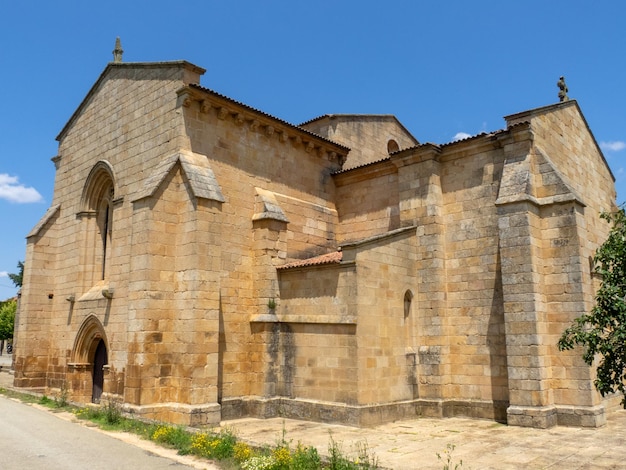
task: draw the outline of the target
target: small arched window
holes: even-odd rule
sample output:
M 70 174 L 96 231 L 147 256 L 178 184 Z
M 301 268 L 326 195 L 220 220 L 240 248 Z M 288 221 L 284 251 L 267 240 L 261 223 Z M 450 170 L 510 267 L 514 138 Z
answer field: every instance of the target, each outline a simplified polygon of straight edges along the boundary
M 409 318 L 411 311 L 413 296 L 412 292 L 408 289 L 405 293 L 404 298 L 404 316 L 405 320 Z
M 405 346 L 407 353 L 414 354 L 417 346 L 416 339 L 417 332 L 416 329 L 416 319 L 413 311 L 413 301 L 414 295 L 411 290 L 406 290 L 404 294 L 403 303 L 403 325 Z
M 399 146 L 397 142 L 395 140 L 391 139 L 388 142 L 387 146 L 387 150 L 389 154 L 390 154 L 399 150 Z

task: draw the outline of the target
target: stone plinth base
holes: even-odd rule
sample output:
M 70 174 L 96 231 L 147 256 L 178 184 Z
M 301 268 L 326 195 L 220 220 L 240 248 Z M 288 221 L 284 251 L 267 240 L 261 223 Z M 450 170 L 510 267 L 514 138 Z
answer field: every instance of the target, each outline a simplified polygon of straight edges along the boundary
M 465 417 L 481 419 L 487 419 L 503 423 L 507 423 L 507 408 L 510 403 L 503 401 L 489 401 L 467 400 L 442 400 L 442 417 Z
M 549 428 L 557 425 L 585 427 L 599 427 L 606 424 L 606 409 L 603 405 L 585 407 L 583 406 L 560 406 L 536 407 L 510 406 L 507 410 L 507 424 L 514 426 L 519 426 L 541 428 Z
M 558 425 L 566 426 L 589 427 L 600 427 L 606 425 L 606 411 L 604 405 L 597 405 L 599 406 L 587 407 L 565 406 L 556 406 Z
M 46 377 L 32 377 L 20 376 L 14 375 L 14 381 L 13 386 L 17 388 L 22 388 L 31 390 L 38 389 L 45 390 L 46 384 Z
M 310 400 L 293 399 L 282 397 L 269 398 L 257 397 L 230 398 L 222 401 L 222 420 L 227 420 L 248 417 L 268 418 L 279 417 L 329 423 L 337 423 L 356 426 L 373 426 L 398 420 L 425 417 L 437 418 L 461 416 L 505 422 L 507 403 L 451 400 L 432 400 L 418 399 L 384 404 L 362 405 L 351 405 Z
M 514 426 L 519 426 L 545 429 L 557 425 L 557 409 L 553 406 L 546 407 L 518 406 L 512 406 L 507 407 L 507 424 Z
M 194 427 L 218 425 L 221 419 L 221 408 L 219 404 L 192 405 L 173 403 L 163 403 L 165 404 L 139 405 L 121 404 L 122 411 L 140 418 Z

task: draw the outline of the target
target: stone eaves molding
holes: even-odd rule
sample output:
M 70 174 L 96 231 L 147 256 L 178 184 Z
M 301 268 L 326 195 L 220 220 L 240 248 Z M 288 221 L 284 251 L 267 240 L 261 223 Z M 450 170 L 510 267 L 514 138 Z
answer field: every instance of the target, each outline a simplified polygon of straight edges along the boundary
M 145 198 L 153 196 L 164 180 L 169 174 L 178 162 L 179 163 L 189 182 L 193 193 L 196 198 L 207 199 L 223 203 L 225 200 L 215 176 L 208 163 L 208 159 L 202 155 L 179 152 L 164 159 L 155 169 L 152 174 L 145 180 L 143 189 L 136 194 L 132 201 L 135 202 Z
M 277 201 L 274 193 L 260 188 L 255 188 L 257 196 L 257 202 L 260 206 L 261 210 L 253 215 L 252 221 L 267 219 L 276 220 L 282 222 L 288 223 L 289 221 L 287 217 Z
M 411 225 L 409 226 L 403 227 L 386 232 L 361 239 L 358 240 L 346 241 L 341 244 L 341 248 L 344 253 L 349 249 L 357 248 L 365 245 L 369 243 L 375 243 L 381 240 L 389 238 L 393 238 L 397 236 L 401 235 L 407 232 L 414 232 L 418 229 L 418 225 Z
M 574 202 L 584 207 L 586 206 L 583 200 L 569 184 L 553 163 L 545 151 L 535 144 L 535 149 L 539 165 L 543 167 L 539 175 L 541 187 L 551 187 L 553 194 L 540 197 L 536 197 L 536 189 L 533 184 L 530 156 L 520 159 L 515 158 L 505 162 L 498 195 L 495 204 L 499 206 L 521 202 L 529 202 L 536 206 L 543 206 L 555 204 Z
M 26 236 L 27 239 L 38 235 L 47 222 L 54 216 L 55 216 L 60 209 L 62 205 L 59 204 L 52 206 L 48 209 L 44 215 L 30 232 Z

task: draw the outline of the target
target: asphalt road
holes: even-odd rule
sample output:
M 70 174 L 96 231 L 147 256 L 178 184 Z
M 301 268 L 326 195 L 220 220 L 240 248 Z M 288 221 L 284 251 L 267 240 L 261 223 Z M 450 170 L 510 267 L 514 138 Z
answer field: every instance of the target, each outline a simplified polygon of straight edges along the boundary
M 174 450 L 164 449 L 134 436 L 122 433 L 115 433 L 117 437 L 70 421 L 71 414 L 61 415 L 13 400 L 0 395 L 0 469 L 5 470 L 62 470 L 159 470 L 214 469 L 218 468 L 208 463 L 195 462 L 189 457 L 177 456 Z

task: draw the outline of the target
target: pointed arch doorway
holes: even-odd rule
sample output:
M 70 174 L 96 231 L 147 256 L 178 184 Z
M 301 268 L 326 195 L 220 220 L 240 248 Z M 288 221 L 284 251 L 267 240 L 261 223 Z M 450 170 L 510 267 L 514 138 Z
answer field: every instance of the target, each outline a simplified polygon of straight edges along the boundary
M 81 367 L 87 375 L 84 379 L 80 381 L 82 390 L 75 391 L 86 400 L 90 400 L 94 403 L 99 403 L 103 392 L 105 388 L 105 377 L 104 368 L 108 363 L 108 350 L 106 337 L 104 329 L 101 323 L 95 315 L 90 315 L 85 320 L 79 329 L 77 334 L 72 352 L 72 364 Z
M 103 391 L 104 383 L 104 366 L 108 364 L 108 358 L 106 346 L 104 340 L 100 339 L 97 344 L 94 354 L 92 380 L 92 403 L 100 403 L 101 396 Z

